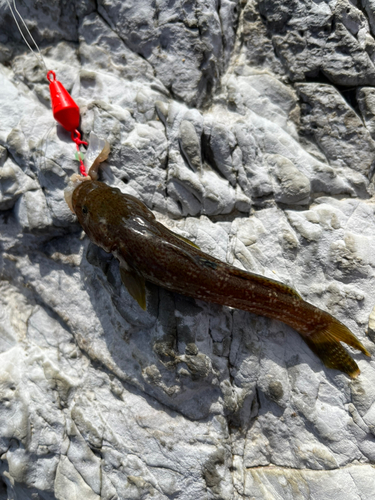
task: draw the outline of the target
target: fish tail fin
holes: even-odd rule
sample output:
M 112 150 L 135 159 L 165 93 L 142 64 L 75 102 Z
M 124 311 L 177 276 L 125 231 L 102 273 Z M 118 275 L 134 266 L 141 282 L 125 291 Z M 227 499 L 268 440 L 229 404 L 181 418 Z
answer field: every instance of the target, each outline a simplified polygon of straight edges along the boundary
M 368 356 L 372 356 L 359 341 L 350 331 L 347 327 L 332 317 L 332 320 L 322 328 L 307 336 L 302 335 L 305 341 L 311 349 L 323 362 L 327 367 L 339 370 L 347 374 L 352 378 L 356 378 L 360 372 L 359 367 L 340 343 L 343 342 L 359 350 Z

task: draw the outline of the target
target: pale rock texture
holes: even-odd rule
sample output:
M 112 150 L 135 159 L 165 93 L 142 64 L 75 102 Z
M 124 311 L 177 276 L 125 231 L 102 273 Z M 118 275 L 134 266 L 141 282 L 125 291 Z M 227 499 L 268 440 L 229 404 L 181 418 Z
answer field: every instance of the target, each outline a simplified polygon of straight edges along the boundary
M 162 499 L 283 500 L 371 500 L 375 492 L 375 361 L 351 350 L 362 372 L 356 380 L 324 367 L 294 330 L 276 321 L 177 295 L 155 286 L 147 286 L 148 311 L 143 311 L 122 286 L 117 260 L 87 240 L 62 195 L 70 176 L 79 169 L 70 135 L 53 120 L 45 71 L 24 45 L 5 1 L 0 2 L 0 500 Z M 375 208 L 374 195 L 375 79 L 374 2 L 189 0 L 179 2 L 110 0 L 50 3 L 21 0 L 16 4 L 46 60 L 81 108 L 81 130 L 86 140 L 91 130 L 109 140 L 111 153 L 101 170 L 101 180 L 141 199 L 165 225 L 220 260 L 291 285 L 308 301 L 332 313 L 352 330 L 371 353 L 375 353 Z

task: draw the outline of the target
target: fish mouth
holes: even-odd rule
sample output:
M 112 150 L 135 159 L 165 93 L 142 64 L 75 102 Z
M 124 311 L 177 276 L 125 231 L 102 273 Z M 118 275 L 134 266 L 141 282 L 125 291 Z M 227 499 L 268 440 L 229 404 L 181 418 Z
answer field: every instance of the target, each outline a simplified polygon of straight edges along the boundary
M 110 147 L 108 142 L 103 138 L 91 131 L 89 139 L 89 146 L 86 152 L 84 164 L 86 168 L 89 172 L 87 177 L 84 177 L 77 174 L 73 174 L 70 179 L 68 186 L 64 189 L 64 198 L 70 209 L 74 214 L 75 212 L 73 206 L 73 193 L 79 185 L 88 180 L 93 181 L 97 180 L 99 165 L 107 159 L 110 152 Z
M 65 200 L 69 207 L 72 212 L 75 213 L 72 200 L 74 190 L 85 181 L 91 181 L 91 179 L 88 175 L 87 177 L 81 176 L 77 174 L 73 174 L 70 178 L 69 182 L 67 186 L 64 191 L 64 196 Z

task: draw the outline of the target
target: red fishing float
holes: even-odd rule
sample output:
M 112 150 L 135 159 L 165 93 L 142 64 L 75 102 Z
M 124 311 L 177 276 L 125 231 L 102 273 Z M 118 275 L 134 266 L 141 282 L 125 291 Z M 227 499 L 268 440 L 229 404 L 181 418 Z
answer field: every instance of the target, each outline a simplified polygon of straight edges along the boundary
M 81 135 L 78 129 L 80 118 L 80 112 L 78 106 L 67 91 L 60 81 L 56 80 L 56 75 L 54 71 L 51 70 L 47 72 L 47 78 L 50 83 L 49 87 L 51 99 L 53 115 L 56 121 L 64 127 L 69 132 L 71 132 L 71 138 L 76 143 L 77 151 L 77 158 L 80 162 L 80 173 L 85 176 L 87 175 L 80 151 L 79 146 L 82 144 L 88 146 L 87 142 L 81 140 Z
M 62 125 L 67 131 L 72 132 L 78 128 L 80 117 L 79 107 L 75 102 L 62 84 L 62 83 L 56 80 L 56 76 L 54 71 L 50 70 L 47 74 L 47 78 L 50 83 L 49 87 L 51 99 L 53 115 L 56 121 Z

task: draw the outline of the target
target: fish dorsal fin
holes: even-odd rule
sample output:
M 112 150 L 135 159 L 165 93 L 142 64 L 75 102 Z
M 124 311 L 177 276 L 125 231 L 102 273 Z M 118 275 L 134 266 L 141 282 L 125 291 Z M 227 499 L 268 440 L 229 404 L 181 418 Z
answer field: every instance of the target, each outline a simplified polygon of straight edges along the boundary
M 128 268 L 128 269 L 124 266 L 120 264 L 120 273 L 122 281 L 129 293 L 138 303 L 143 310 L 146 310 L 146 294 L 145 281 L 143 277 L 136 271 L 132 269 Z
M 229 271 L 232 276 L 234 276 L 245 279 L 245 280 L 250 279 L 254 281 L 256 280 L 260 286 L 262 285 L 270 289 L 273 289 L 278 292 L 297 298 L 301 299 L 300 294 L 295 290 L 289 286 L 281 282 L 253 273 L 248 272 L 237 268 L 231 267 Z
M 174 235 L 175 236 L 179 239 L 192 246 L 197 249 L 200 249 L 200 247 L 187 238 L 184 237 L 172 231 L 171 231 Z

